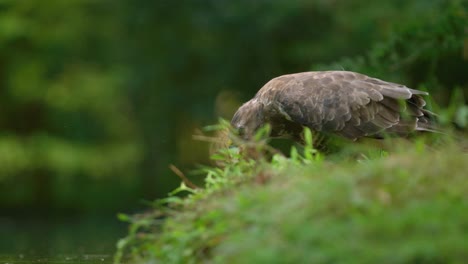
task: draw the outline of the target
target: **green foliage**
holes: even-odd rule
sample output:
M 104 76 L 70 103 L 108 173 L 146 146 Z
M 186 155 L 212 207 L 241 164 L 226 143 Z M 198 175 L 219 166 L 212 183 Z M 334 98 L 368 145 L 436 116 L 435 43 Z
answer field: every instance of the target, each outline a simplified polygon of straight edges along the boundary
M 229 130 L 230 139 L 238 144 L 237 147 L 232 147 L 220 149 L 210 157 L 220 166 L 215 167 L 209 166 L 203 166 L 196 172 L 206 175 L 204 189 L 191 189 L 183 181 L 180 186 L 170 193 L 168 198 L 158 200 L 153 204 L 154 210 L 146 214 L 133 216 L 118 214 L 119 219 L 130 223 L 129 235 L 118 242 L 115 262 L 120 263 L 126 257 L 131 256 L 134 260 L 143 257 L 155 258 L 167 263 L 189 263 L 194 254 L 202 256 L 204 249 L 213 246 L 219 242 L 219 236 L 223 236 L 226 231 L 226 225 L 218 222 L 221 216 L 214 212 L 210 212 L 196 220 L 199 225 L 193 232 L 178 230 L 172 235 L 159 242 L 160 237 L 156 234 L 165 230 L 166 226 L 172 223 L 171 217 L 177 217 L 181 208 L 196 207 L 199 203 L 203 204 L 208 199 L 220 196 L 231 188 L 254 181 L 263 184 L 270 180 L 272 171 L 283 171 L 286 167 L 316 164 L 321 163 L 320 154 L 313 148 L 312 135 L 310 129 L 305 129 L 304 134 L 306 144 L 300 154 L 294 146 L 290 151 L 295 154 L 289 159 L 268 145 L 268 138 L 271 128 L 267 125 L 258 130 L 252 141 L 246 141 L 236 136 L 229 123 L 221 119 L 218 125 L 206 127 L 206 130 Z M 208 240 L 210 245 L 199 244 L 204 248 L 198 248 L 197 241 L 202 238 Z M 189 193 L 184 200 L 176 196 L 181 193 Z M 158 251 L 153 251 L 154 242 L 158 244 Z M 158 221 L 157 217 L 169 217 L 162 221 Z M 181 255 L 172 253 L 181 249 Z M 209 228 L 205 222 L 209 222 Z
M 70 208 L 74 210 L 86 210 L 121 208 L 119 204 L 112 204 L 116 196 L 112 193 L 121 191 L 122 199 L 128 199 L 140 183 L 131 179 L 135 176 L 137 167 L 142 159 L 142 149 L 126 88 L 128 70 L 113 59 L 118 54 L 116 46 L 109 46 L 122 26 L 116 18 L 118 9 L 99 12 L 107 4 L 87 1 L 27 1 L 1 1 L 0 6 L 0 152 L 0 208 L 23 207 L 34 207 L 44 210 L 52 208 Z
M 292 147 L 290 158 L 276 152 L 269 158 L 269 150 L 263 143 L 265 132 L 259 132 L 254 142 L 244 142 L 257 152 L 254 160 L 244 144 L 240 150 L 235 148 L 221 150 L 213 157 L 216 162 L 222 161 L 222 167 L 206 167 L 202 169 L 207 176 L 204 189 L 191 190 L 186 198 L 170 197 L 155 204 L 157 208 L 145 215 L 122 218 L 131 222 L 130 235 L 119 242 L 115 261 L 178 263 L 329 263 L 406 263 L 461 262 L 465 259 L 468 248 L 465 238 L 468 234 L 464 226 L 468 219 L 468 185 L 464 175 L 467 169 L 466 156 L 459 147 L 449 142 L 442 149 L 430 150 L 422 139 L 412 144 L 392 144 L 392 148 L 365 158 L 363 162 L 323 160 L 312 146 L 312 133 L 306 128 L 304 134 L 306 144 L 302 152 Z

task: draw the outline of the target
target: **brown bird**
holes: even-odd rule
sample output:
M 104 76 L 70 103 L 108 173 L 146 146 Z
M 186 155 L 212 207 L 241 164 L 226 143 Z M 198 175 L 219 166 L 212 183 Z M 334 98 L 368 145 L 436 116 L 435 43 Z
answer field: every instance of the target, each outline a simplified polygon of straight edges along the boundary
M 231 124 L 238 130 L 240 135 L 246 139 L 250 138 L 258 129 L 267 123 L 271 125 L 271 137 L 287 137 L 301 142 L 303 128 L 308 127 L 314 132 L 321 134 L 335 134 L 353 140 L 363 137 L 381 138 L 386 134 L 405 136 L 414 131 L 434 131 L 435 127 L 433 113 L 423 108 L 426 104 L 421 95 L 428 95 L 427 92 L 411 89 L 403 85 L 389 82 L 350 71 L 317 71 L 315 72 L 305 72 L 285 75 L 274 78 L 264 85 L 257 93 L 254 98 L 242 105 L 234 115 Z

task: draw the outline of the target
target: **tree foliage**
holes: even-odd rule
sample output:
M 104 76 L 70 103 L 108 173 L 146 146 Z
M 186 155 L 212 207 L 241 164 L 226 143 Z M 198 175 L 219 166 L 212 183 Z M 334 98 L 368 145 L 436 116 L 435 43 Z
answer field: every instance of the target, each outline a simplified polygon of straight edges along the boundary
M 1 77 L 0 90 L 0 134 L 0 181 L 2 185 L 1 206 L 10 207 L 17 205 L 27 206 L 79 208 L 93 207 L 94 200 L 101 199 L 110 206 L 112 202 L 109 192 L 103 195 L 98 194 L 100 181 L 107 181 L 111 178 L 117 182 L 128 181 L 129 177 L 134 176 L 141 154 L 141 143 L 137 137 L 138 128 L 133 116 L 132 106 L 126 95 L 127 68 L 116 62 L 119 47 L 111 45 L 119 34 L 118 30 L 122 28 L 114 12 L 106 13 L 99 11 L 107 8 L 108 4 L 85 1 L 5 1 L 0 6 L 0 73 Z M 135 184 L 122 188 L 114 184 L 114 188 L 128 192 L 135 188 Z

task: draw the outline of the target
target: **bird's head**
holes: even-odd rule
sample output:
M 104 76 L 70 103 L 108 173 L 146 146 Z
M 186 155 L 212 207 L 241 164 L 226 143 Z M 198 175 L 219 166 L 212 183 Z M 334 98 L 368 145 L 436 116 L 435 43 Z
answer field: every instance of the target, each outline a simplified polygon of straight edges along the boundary
M 236 112 L 233 117 L 231 121 L 232 126 L 236 129 L 241 137 L 245 139 L 250 139 L 260 127 L 264 125 L 263 104 L 255 99 L 252 99 L 241 106 Z

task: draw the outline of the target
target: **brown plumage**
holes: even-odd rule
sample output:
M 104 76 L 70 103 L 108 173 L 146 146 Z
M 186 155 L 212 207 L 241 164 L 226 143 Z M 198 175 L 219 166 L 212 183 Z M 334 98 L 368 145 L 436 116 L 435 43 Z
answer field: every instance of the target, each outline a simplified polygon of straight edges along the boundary
M 336 134 L 352 140 L 364 137 L 381 138 L 385 133 L 403 136 L 415 131 L 433 131 L 434 127 L 433 120 L 434 114 L 423 108 L 426 103 L 421 96 L 429 94 L 422 91 L 411 89 L 403 85 L 387 82 L 358 73 L 346 71 L 321 71 L 316 72 L 305 72 L 280 76 L 271 80 L 260 89 L 254 98 L 242 105 L 235 114 L 231 122 L 241 135 L 248 138 L 254 134 L 257 129 L 267 123 L 271 125 L 271 137 L 289 137 L 300 141 L 304 125 L 313 131 L 324 134 Z

